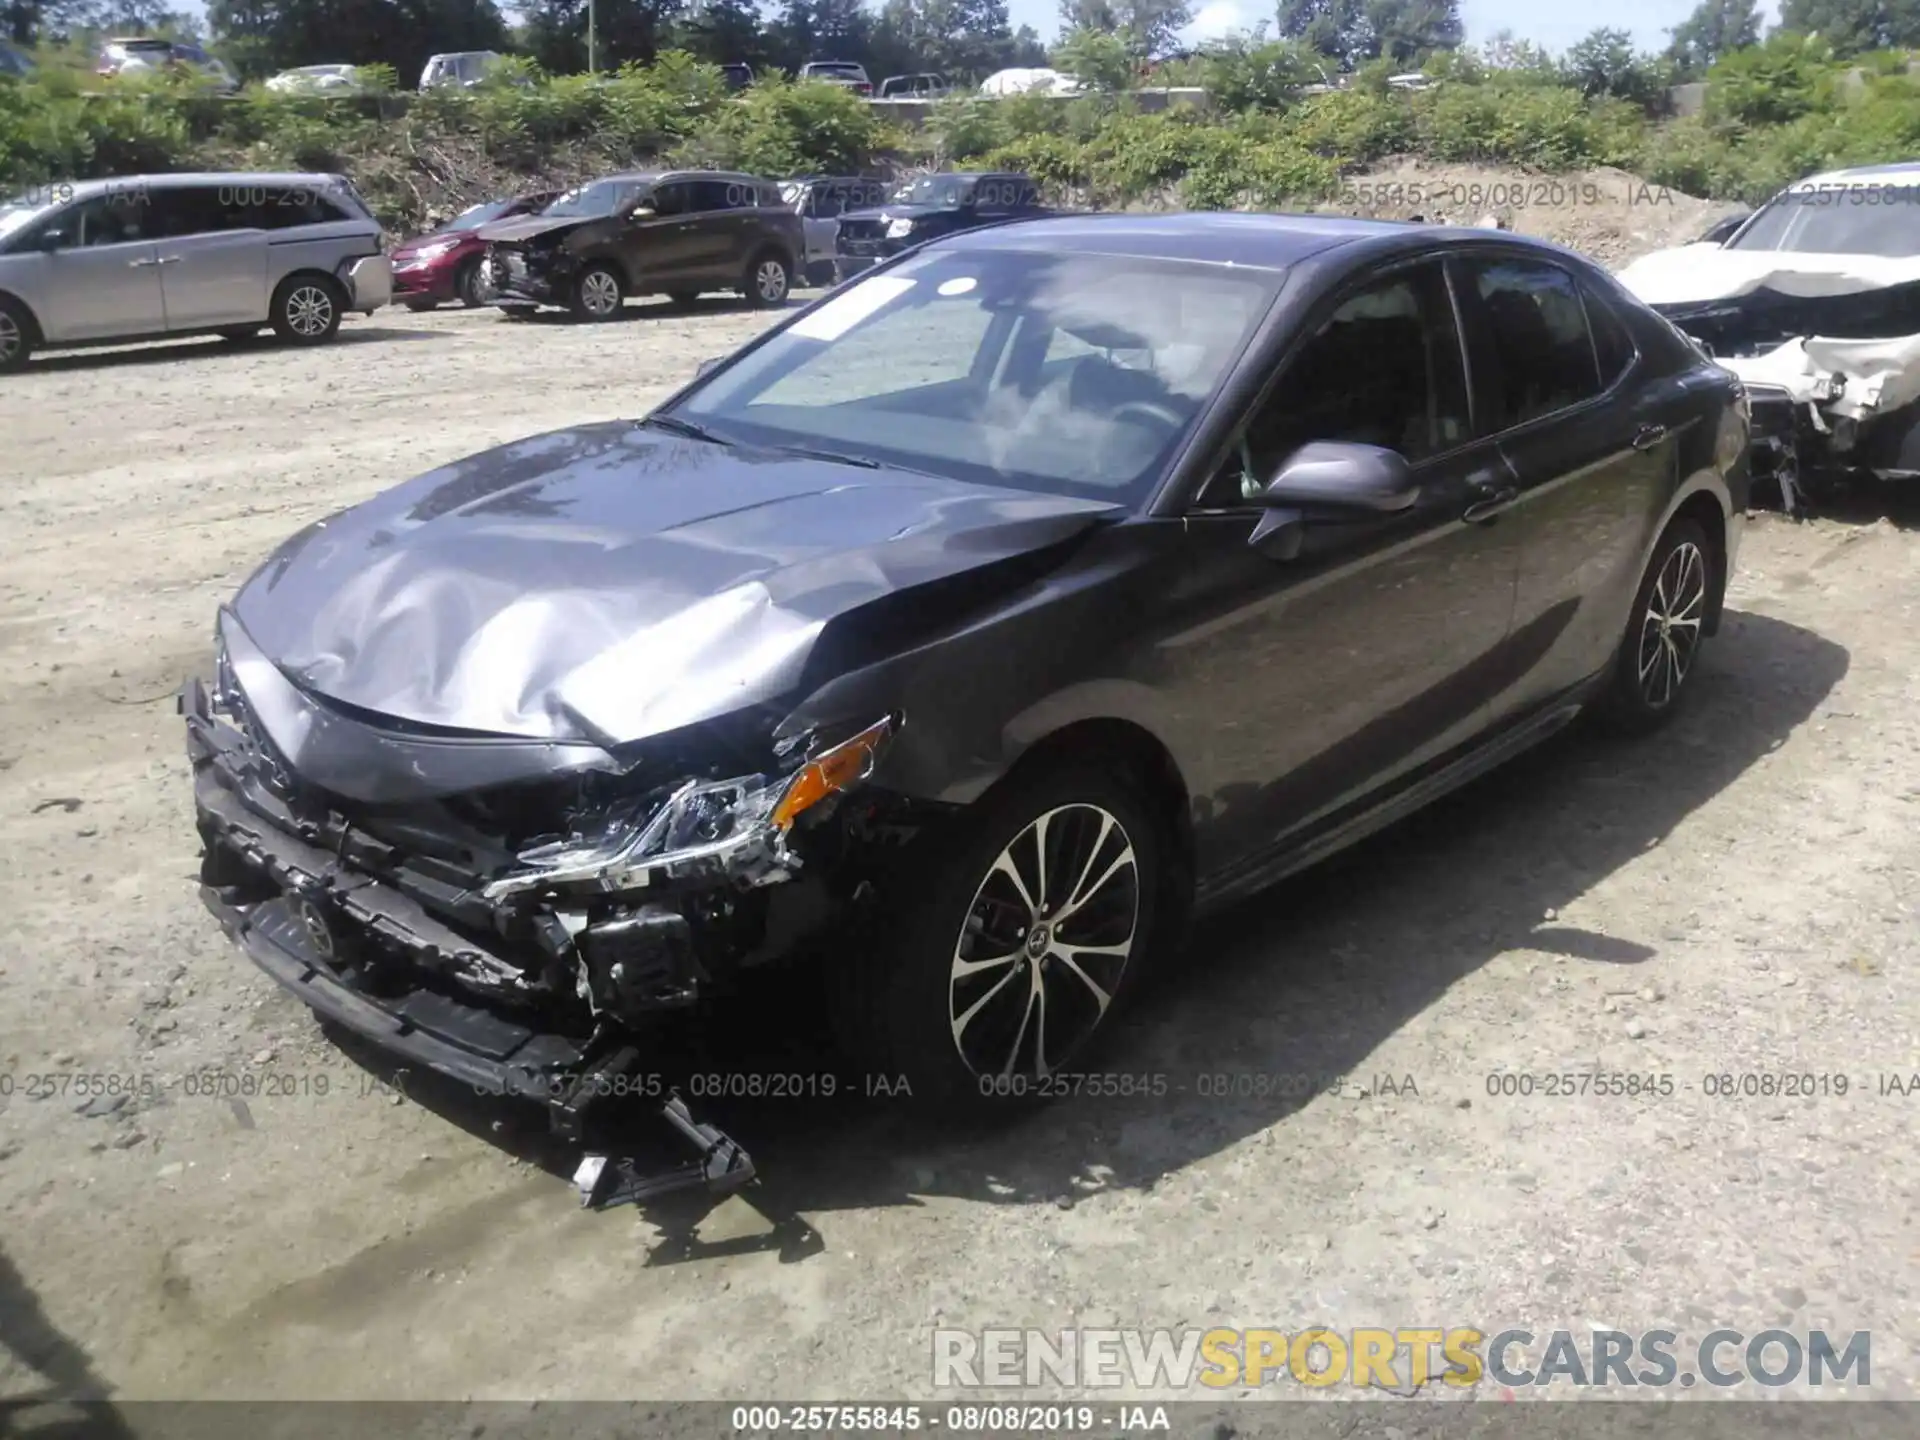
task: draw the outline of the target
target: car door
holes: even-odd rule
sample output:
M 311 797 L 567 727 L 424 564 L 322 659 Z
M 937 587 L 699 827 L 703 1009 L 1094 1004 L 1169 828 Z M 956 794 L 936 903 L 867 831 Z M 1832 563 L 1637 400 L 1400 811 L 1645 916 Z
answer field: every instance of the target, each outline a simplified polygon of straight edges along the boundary
M 50 247 L 40 253 L 35 291 L 42 299 L 35 309 L 43 332 L 50 343 L 140 336 L 161 333 L 166 325 L 156 250 L 146 231 L 148 191 L 117 191 L 81 200 L 36 225 L 34 238 L 21 245 L 22 252 L 44 242 Z
M 263 198 L 247 186 L 165 186 L 153 190 L 153 220 L 167 329 L 181 331 L 264 322 L 268 313 L 268 236 L 262 220 Z
M 809 186 L 801 213 L 805 240 L 804 267 L 808 269 L 821 265 L 830 265 L 834 257 L 839 215 L 845 198 L 845 183 L 836 181 Z
M 643 204 L 654 212 L 650 217 L 628 217 L 622 224 L 620 245 L 634 290 L 663 292 L 684 287 L 697 280 L 699 240 L 694 212 L 694 181 L 674 180 L 657 184 Z
M 1519 558 L 1514 645 L 1528 663 L 1496 705 L 1504 712 L 1521 712 L 1552 703 L 1608 664 L 1620 639 L 1650 533 L 1672 487 L 1685 392 L 1680 382 L 1644 384 L 1630 333 L 1566 266 L 1530 254 L 1497 252 L 1459 260 L 1462 297 L 1486 435 L 1494 435 L 1513 472 L 1510 505 L 1489 523 L 1509 530 Z
M 1443 265 L 1433 257 L 1378 272 L 1323 303 L 1265 395 L 1251 407 L 1227 458 L 1186 515 L 1192 557 L 1172 606 L 1188 623 L 1163 641 L 1160 654 L 1177 672 L 1170 689 L 1191 699 L 1190 720 L 1213 737 L 1188 779 L 1210 822 L 1200 827 L 1202 873 L 1234 856 L 1251 866 L 1371 801 L 1471 739 L 1488 724 L 1490 700 L 1502 687 L 1517 571 L 1514 550 L 1499 533 L 1473 522 L 1484 493 L 1507 476 L 1495 442 L 1475 435 L 1454 303 Z M 1408 458 L 1423 489 L 1415 508 L 1397 515 L 1310 520 L 1297 555 L 1285 559 L 1252 542 L 1265 512 L 1249 501 L 1300 445 L 1329 440 L 1384 445 Z

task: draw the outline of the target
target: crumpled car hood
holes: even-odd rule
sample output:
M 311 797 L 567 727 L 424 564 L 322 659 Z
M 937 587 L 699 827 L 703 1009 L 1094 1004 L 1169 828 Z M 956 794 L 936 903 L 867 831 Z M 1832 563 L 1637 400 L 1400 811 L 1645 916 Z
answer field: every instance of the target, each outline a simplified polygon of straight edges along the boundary
M 552 217 L 537 214 L 492 222 L 479 228 L 476 233 L 481 240 L 490 243 L 522 243 L 544 235 L 597 223 L 605 217 L 562 216 Z
M 1720 358 L 1715 363 L 1737 375 L 1745 384 L 1783 389 L 1798 403 L 1816 403 L 1833 416 L 1857 419 L 1898 409 L 1920 398 L 1920 335 L 1879 339 L 1839 339 L 1812 337 L 1791 341 L 1759 356 Z M 1840 393 L 1832 394 L 1836 382 Z
M 232 605 L 241 626 L 281 673 L 307 693 L 412 726 L 549 741 L 620 745 L 712 718 L 791 690 L 823 629 L 836 617 L 912 587 L 1065 541 L 1125 507 L 687 440 L 619 421 L 529 437 L 426 474 L 294 535 L 244 586 Z
M 1765 290 L 1796 297 L 1844 295 L 1920 282 L 1920 253 L 1910 258 L 1727 249 L 1709 242 L 1654 252 L 1620 269 L 1615 278 L 1645 304 L 1665 307 L 1733 299 Z

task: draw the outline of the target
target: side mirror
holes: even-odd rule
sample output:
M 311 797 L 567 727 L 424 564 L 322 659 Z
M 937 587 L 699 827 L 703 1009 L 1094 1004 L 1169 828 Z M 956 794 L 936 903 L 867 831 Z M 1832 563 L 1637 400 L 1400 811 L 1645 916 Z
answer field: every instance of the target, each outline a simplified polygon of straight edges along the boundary
M 1344 442 L 1312 442 L 1291 453 L 1255 502 L 1265 510 L 1248 543 L 1285 561 L 1295 558 L 1301 550 L 1309 513 L 1330 511 L 1355 516 L 1400 513 L 1417 503 L 1421 489 L 1403 455 L 1384 447 Z
M 709 357 L 700 361 L 696 370 L 696 378 L 704 377 L 719 367 L 722 362 L 721 357 Z
M 645 205 L 637 205 L 625 211 L 626 218 L 633 220 L 642 220 L 655 217 L 657 213 L 653 207 Z
M 51 253 L 67 247 L 72 243 L 72 233 L 66 226 L 49 228 L 41 233 L 36 242 L 36 248 L 42 252 Z
M 1394 514 L 1414 506 L 1421 492 L 1406 459 L 1396 451 L 1379 446 L 1341 442 L 1311 442 L 1290 454 L 1258 500 L 1266 508 L 1335 509 Z

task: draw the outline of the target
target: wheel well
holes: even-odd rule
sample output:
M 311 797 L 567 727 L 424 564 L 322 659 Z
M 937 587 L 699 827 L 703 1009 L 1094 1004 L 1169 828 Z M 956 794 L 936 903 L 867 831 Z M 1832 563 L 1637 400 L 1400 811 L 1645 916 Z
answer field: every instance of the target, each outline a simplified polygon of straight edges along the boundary
M 42 342 L 44 336 L 35 313 L 29 305 L 17 296 L 5 291 L 0 291 L 0 301 L 8 304 L 18 312 L 26 322 L 29 340 L 36 345 Z
M 1152 813 L 1162 824 L 1162 837 L 1169 845 L 1169 899 L 1175 903 L 1162 911 L 1170 916 L 1183 912 L 1192 892 L 1194 853 L 1189 790 L 1176 762 L 1162 742 L 1142 726 L 1116 718 L 1100 718 L 1076 722 L 1053 732 L 1026 749 L 1012 768 L 992 788 L 1017 787 L 1038 770 L 1065 763 L 1093 761 L 1120 768 L 1137 780 Z
M 337 296 L 343 299 L 346 297 L 346 288 L 337 277 L 323 270 L 311 268 L 303 268 L 288 273 L 277 283 L 274 293 L 277 298 L 290 285 L 297 281 L 308 280 L 315 280 L 323 282 L 329 286 Z
M 764 258 L 771 257 L 779 260 L 787 267 L 790 277 L 796 267 L 795 253 L 776 241 L 767 241 L 755 250 L 749 262 L 750 267 L 756 265 Z
M 1705 633 L 1712 634 L 1718 631 L 1727 583 L 1727 518 L 1718 500 L 1711 494 L 1703 491 L 1692 495 L 1676 512 L 1672 520 L 1689 519 L 1700 525 L 1707 539 L 1713 563 L 1713 577 L 1707 613 L 1702 627 Z

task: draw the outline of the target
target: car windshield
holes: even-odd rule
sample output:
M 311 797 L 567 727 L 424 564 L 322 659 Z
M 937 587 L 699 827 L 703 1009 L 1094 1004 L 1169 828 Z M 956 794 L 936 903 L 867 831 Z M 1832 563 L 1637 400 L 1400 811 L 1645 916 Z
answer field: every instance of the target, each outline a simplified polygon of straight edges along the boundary
M 686 395 L 671 412 L 739 444 L 814 451 L 985 484 L 1138 504 L 1147 497 L 1174 448 L 1245 346 L 1275 297 L 1279 274 L 1188 262 L 991 249 L 953 252 L 933 251 L 866 279 L 818 306 Z
M 1915 232 L 1916 203 L 1920 203 L 1920 185 L 1907 182 L 1847 187 L 1818 187 L 1786 192 L 1768 203 L 1727 246 L 1740 251 L 1776 251 L 1894 257 L 1920 256 L 1920 241 Z
M 565 193 L 548 205 L 542 213 L 548 216 L 599 217 L 611 216 L 625 203 L 639 198 L 648 188 L 645 182 L 601 180 Z
M 512 202 L 508 200 L 481 203 L 461 213 L 443 227 L 444 232 L 462 231 L 474 229 L 501 217 L 511 208 Z
M 0 202 L 0 241 L 5 239 L 21 229 L 47 208 L 44 201 L 30 197 L 13 197 Z

